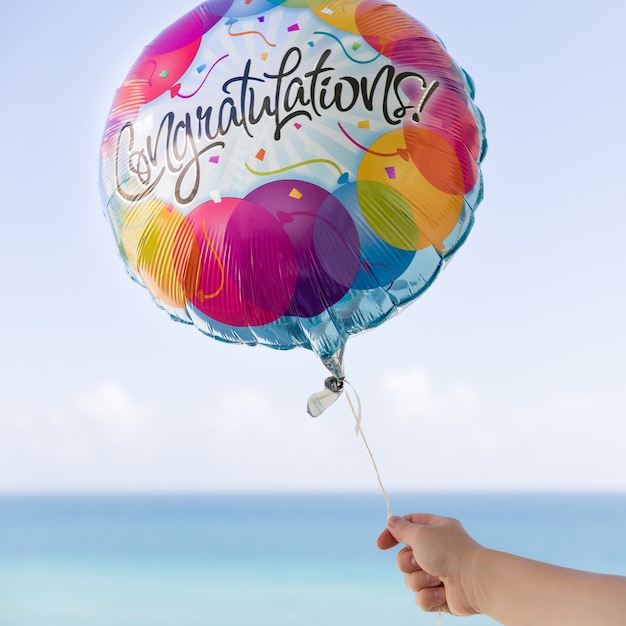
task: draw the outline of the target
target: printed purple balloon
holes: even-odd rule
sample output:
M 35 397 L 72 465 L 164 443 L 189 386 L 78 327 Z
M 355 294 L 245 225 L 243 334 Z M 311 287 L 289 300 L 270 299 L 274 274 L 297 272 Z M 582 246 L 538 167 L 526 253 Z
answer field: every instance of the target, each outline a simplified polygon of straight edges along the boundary
M 327 191 L 311 183 L 293 180 L 284 180 L 263 185 L 250 193 L 246 198 L 274 215 L 282 226 L 293 247 L 296 261 L 296 285 L 291 304 L 286 314 L 290 316 L 310 318 L 319 315 L 346 295 L 353 283 L 360 265 L 359 252 L 359 240 L 354 223 L 344 206 Z

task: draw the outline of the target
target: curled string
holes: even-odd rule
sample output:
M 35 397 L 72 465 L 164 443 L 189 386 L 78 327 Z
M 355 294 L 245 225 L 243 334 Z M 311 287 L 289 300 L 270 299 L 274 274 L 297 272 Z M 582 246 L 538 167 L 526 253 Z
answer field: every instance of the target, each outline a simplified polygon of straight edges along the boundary
M 344 52 L 345 56 L 353 62 L 359 64 L 366 64 L 371 63 L 377 59 L 382 55 L 379 53 L 374 57 L 370 59 L 366 60 L 360 60 L 355 58 L 349 54 L 340 38 L 337 37 L 331 33 L 320 31 L 314 31 L 313 34 L 331 37 L 333 39 L 338 43 Z
M 362 416 L 362 407 L 360 399 L 356 391 L 349 382 L 344 379 L 343 382 L 350 386 L 355 395 L 357 403 L 356 410 L 349 393 L 347 389 L 344 389 L 348 403 L 355 419 L 355 431 L 358 437 L 360 436 L 365 446 L 375 471 L 378 482 L 386 504 L 388 518 L 392 516 L 389 498 L 385 489 L 373 454 L 364 434 L 361 426 Z
M 265 172 L 261 172 L 253 169 L 248 163 L 244 163 L 245 167 L 251 173 L 258 176 L 268 176 L 280 173 L 303 166 L 311 165 L 317 163 L 327 164 L 331 166 L 339 172 L 341 177 L 344 173 L 338 164 L 328 159 L 316 158 L 292 164 L 278 169 Z

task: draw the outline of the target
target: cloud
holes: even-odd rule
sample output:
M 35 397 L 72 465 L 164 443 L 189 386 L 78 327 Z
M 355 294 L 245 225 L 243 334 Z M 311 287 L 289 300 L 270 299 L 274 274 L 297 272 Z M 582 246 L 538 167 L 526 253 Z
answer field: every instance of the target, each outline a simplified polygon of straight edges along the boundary
M 210 408 L 196 410 L 197 418 L 196 427 L 201 429 L 209 439 L 226 439 L 236 437 L 236 445 L 240 450 L 247 441 L 252 445 L 257 445 L 261 442 L 275 442 L 275 448 L 279 448 L 288 442 L 304 437 L 310 446 L 326 445 L 325 428 L 315 428 L 316 422 L 323 426 L 323 422 L 312 418 L 302 411 L 295 414 L 285 409 L 285 405 L 273 390 L 261 390 L 253 388 L 241 388 L 236 391 L 225 392 L 213 399 Z
M 38 398 L 24 399 L 15 407 L 4 404 L 0 421 L 0 488 L 11 490 L 23 488 L 30 490 L 88 488 L 121 479 L 114 474 L 118 467 L 121 475 L 131 473 L 130 467 L 148 450 L 144 440 L 155 432 L 154 409 L 137 402 L 121 384 L 109 381 L 96 384 L 67 398 L 56 405 L 37 406 Z
M 518 408 L 503 416 L 501 430 L 506 443 L 505 454 L 500 454 L 503 465 L 503 474 L 510 483 L 520 485 L 526 482 L 540 487 L 578 489 L 615 488 L 624 489 L 626 485 L 626 474 L 623 469 L 623 442 L 626 437 L 626 424 L 609 407 L 605 406 L 602 399 L 580 390 L 556 393 L 540 404 Z
M 401 418 L 413 418 L 417 416 L 426 419 L 437 419 L 458 417 L 462 419 L 475 415 L 478 409 L 478 399 L 475 392 L 469 385 L 462 383 L 457 383 L 441 391 L 436 390 L 430 377 L 422 370 L 416 368 L 406 372 L 388 372 L 383 379 L 383 388 L 390 397 L 390 404 L 395 414 Z
M 217 397 L 211 412 L 206 414 L 205 427 L 215 435 L 219 434 L 226 435 L 230 433 L 236 433 L 240 435 L 246 432 L 262 433 L 279 429 L 280 421 L 276 412 L 272 411 L 271 401 L 268 396 L 254 389 L 241 389 L 235 392 L 229 392 Z
M 537 449 L 549 446 L 558 448 L 569 439 L 568 448 L 575 442 L 583 443 L 594 437 L 595 425 L 603 422 L 606 416 L 602 417 L 598 402 L 589 394 L 578 391 L 572 392 L 558 392 L 539 403 L 519 406 L 503 412 L 500 416 L 500 428 L 519 442 L 533 442 Z
M 77 393 L 72 399 L 71 403 L 74 409 L 93 424 L 102 433 L 114 440 L 125 441 L 135 436 L 148 427 L 150 419 L 155 413 L 153 407 L 142 405 L 135 401 L 124 387 L 114 380 L 100 383 L 85 391 Z
M 423 370 L 415 369 L 404 373 L 389 372 L 383 380 L 383 390 L 389 411 L 386 419 L 394 436 L 388 437 L 382 465 L 386 467 L 391 490 L 413 490 L 532 489 L 537 490 L 626 488 L 626 475 L 623 470 L 623 442 L 626 437 L 626 422 L 614 412 L 615 399 L 607 402 L 583 390 L 558 390 L 537 402 L 527 403 L 523 395 L 502 406 L 493 398 L 463 382 L 439 384 Z M 377 433 L 380 440 L 387 434 L 382 430 Z
M 376 477 L 362 440 L 355 436 L 353 415 L 344 396 L 317 420 L 275 395 L 275 390 L 251 387 L 215 394 L 201 402 L 192 397 L 184 407 L 177 396 L 174 411 L 165 404 L 155 407 L 142 402 L 137 392 L 116 381 L 104 381 L 67 396 L 66 401 L 39 411 L 23 402 L 18 411 L 9 411 L 5 402 L 0 423 L 0 489 L 124 489 L 252 491 L 314 491 L 377 490 Z M 439 381 L 418 368 L 400 373 L 388 372 L 377 389 L 368 389 L 363 406 L 363 426 L 387 491 L 431 491 L 626 488 L 622 451 L 626 423 L 614 409 L 615 398 L 603 405 L 602 399 L 580 390 L 556 392 L 540 401 L 523 404 L 524 396 L 503 407 L 492 397 L 463 381 Z

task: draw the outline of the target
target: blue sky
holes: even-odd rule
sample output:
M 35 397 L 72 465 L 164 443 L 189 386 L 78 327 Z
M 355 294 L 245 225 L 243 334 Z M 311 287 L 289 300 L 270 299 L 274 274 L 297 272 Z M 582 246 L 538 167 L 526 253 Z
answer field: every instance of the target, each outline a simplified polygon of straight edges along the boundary
M 626 84 L 623 78 L 625 4 L 616 1 L 503 3 L 495 0 L 429 2 L 402 0 L 397 3 L 431 28 L 476 81 L 477 103 L 485 115 L 490 149 L 483 167 L 486 191 L 471 237 L 430 290 L 394 320 L 347 343 L 346 374 L 362 400 L 364 428 L 388 491 L 626 489 L 622 442 L 626 439 L 626 331 L 624 166 Z M 343 399 L 315 421 L 305 413 L 306 398 L 322 386 L 326 371 L 310 351 L 281 352 L 221 344 L 170 320 L 126 275 L 102 210 L 98 181 L 99 142 L 113 94 L 144 45 L 196 3 L 137 0 L 89 4 L 62 0 L 58 2 L 11 3 L 0 24 L 3 79 L 0 179 L 4 195 L 0 248 L 2 279 L 0 311 L 0 491 L 377 491 L 377 481 L 362 443 L 355 437 L 353 418 Z

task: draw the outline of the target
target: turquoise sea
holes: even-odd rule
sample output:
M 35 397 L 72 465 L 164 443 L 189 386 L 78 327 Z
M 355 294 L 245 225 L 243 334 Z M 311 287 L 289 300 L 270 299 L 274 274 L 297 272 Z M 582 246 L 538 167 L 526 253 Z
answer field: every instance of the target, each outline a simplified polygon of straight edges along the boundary
M 371 626 L 395 623 L 436 626 L 437 616 L 418 611 L 395 566 L 395 551 L 381 552 L 375 546 L 376 537 L 387 521 L 382 495 L 277 495 L 227 496 L 193 495 L 185 496 L 0 496 L 0 626 Z M 572 567 L 626 574 L 626 495 L 390 495 L 393 513 L 430 512 L 458 517 L 477 540 L 492 547 Z M 496 623 L 484 617 L 456 618 L 444 615 L 443 624 L 484 626 Z

